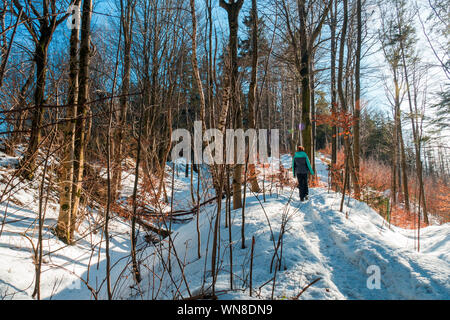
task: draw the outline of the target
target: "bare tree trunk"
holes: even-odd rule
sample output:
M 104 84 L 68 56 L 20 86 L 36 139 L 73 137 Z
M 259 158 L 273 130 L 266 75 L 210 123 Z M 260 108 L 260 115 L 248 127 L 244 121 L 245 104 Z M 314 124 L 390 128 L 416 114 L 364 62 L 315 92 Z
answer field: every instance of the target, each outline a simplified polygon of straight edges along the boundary
M 347 191 L 348 188 L 349 190 L 349 182 L 350 178 L 349 173 L 349 158 L 350 157 L 346 156 L 345 161 L 344 184 L 343 182 L 343 185 L 342 196 L 340 206 L 340 212 L 343 212 L 343 208 L 345 200 L 345 196 Z
M 395 125 L 394 132 L 394 163 L 393 190 L 394 196 L 393 200 L 393 205 L 395 205 L 399 202 L 398 195 L 400 191 L 398 187 L 400 184 L 400 176 L 396 174 L 400 174 L 399 169 L 401 161 L 400 156 L 399 149 L 399 144 L 401 132 L 400 123 L 400 106 L 401 102 L 400 93 L 400 85 L 398 81 L 398 75 L 396 69 L 394 72 L 394 83 L 395 87 L 394 106 L 394 127 Z
M 398 134 L 398 130 L 396 124 L 394 127 L 393 139 L 394 143 L 392 153 L 392 175 L 391 182 L 392 196 L 391 194 L 392 200 L 392 207 L 394 207 L 397 203 L 397 167 L 398 169 L 397 161 L 398 159 L 397 154 L 398 156 L 397 147 L 397 143 L 398 139 L 397 138 Z
M 257 79 L 258 57 L 258 20 L 257 5 L 256 0 L 252 0 L 252 8 L 251 13 L 253 22 L 252 29 L 252 65 L 251 78 L 249 92 L 248 96 L 249 128 L 252 129 L 256 129 L 255 109 L 256 105 L 257 87 Z M 255 193 L 259 193 L 261 191 L 258 184 L 257 179 L 255 167 L 254 163 L 248 164 L 248 168 L 250 176 L 249 178 L 251 185 L 251 191 Z
M 60 240 L 68 242 L 70 238 L 72 206 L 72 187 L 74 171 L 74 152 L 76 113 L 78 98 L 78 57 L 79 35 L 79 30 L 75 28 L 71 32 L 70 44 L 69 77 L 68 93 L 66 117 L 67 122 L 64 124 L 63 131 L 64 136 L 61 162 L 60 189 L 59 188 L 60 200 L 60 210 L 56 232 Z M 81 0 L 77 0 L 74 5 L 78 6 Z
M 200 98 L 200 119 L 202 123 L 202 135 L 206 132 L 205 113 L 205 98 L 203 90 L 203 87 L 198 66 L 197 49 L 197 22 L 195 4 L 195 0 L 190 0 L 191 15 L 192 23 L 192 33 L 191 37 L 192 41 L 192 60 L 193 74 L 197 88 L 198 93 Z M 197 253 L 199 260 L 201 257 L 201 236 L 199 226 L 200 200 L 200 196 L 199 192 L 200 186 L 200 175 L 201 171 L 199 167 L 197 175 L 197 212 L 196 217 L 197 239 Z
M 36 43 L 35 54 L 34 58 L 36 66 L 36 87 L 34 97 L 34 109 L 32 119 L 31 134 L 28 147 L 22 160 L 23 167 L 22 176 L 29 180 L 33 179 L 36 166 L 36 160 L 38 151 L 42 138 L 42 134 L 41 130 L 44 114 L 44 109 L 43 105 L 45 102 L 45 87 L 47 72 L 48 48 L 51 39 L 51 35 L 47 29 L 41 26 L 41 37 L 38 43 Z
M 356 51 L 355 82 L 355 101 L 354 120 L 355 118 L 354 127 L 354 141 L 353 145 L 354 153 L 354 161 L 356 181 L 353 183 L 358 185 L 355 189 L 359 190 L 360 170 L 360 154 L 361 150 L 360 145 L 360 122 L 361 100 L 361 86 L 360 73 L 362 38 L 362 19 L 361 15 L 362 7 L 361 0 L 357 0 L 356 4 L 357 8 L 357 44 Z M 357 198 L 359 199 L 360 195 L 356 194 Z
M 402 183 L 404 196 L 405 208 L 408 213 L 410 212 L 410 203 L 408 185 L 408 181 L 406 159 L 406 155 L 404 142 L 402 130 L 401 117 L 399 117 L 399 139 L 401 158 Z M 399 109 L 399 113 L 401 112 Z
M 88 110 L 87 102 L 89 95 L 89 77 L 90 55 L 90 45 L 91 33 L 90 29 L 92 12 L 92 0 L 84 0 L 82 10 L 83 14 L 82 18 L 80 51 L 79 66 L 79 90 L 74 147 L 74 180 L 72 192 L 72 207 L 70 236 L 67 243 L 72 243 L 75 226 L 77 222 L 78 210 L 82 191 L 83 175 L 85 159 L 86 139 L 86 118 Z
M 8 5 L 7 0 L 2 0 L 1 4 L 0 13 L 0 24 L 1 28 L 0 33 L 1 34 L 0 43 L 1 59 L 3 64 L 3 60 L 6 55 L 8 49 L 7 38 L 7 34 L 6 29 L 7 29 L 5 21 L 6 14 Z M 19 18 L 18 21 L 20 20 Z
M 315 84 L 314 65 L 313 61 L 314 59 L 314 55 L 313 53 L 311 58 L 310 65 L 310 92 L 311 98 L 310 96 L 311 108 L 311 115 L 312 119 L 315 119 L 314 118 L 316 114 L 315 95 Z M 316 145 L 315 141 L 316 137 L 316 124 L 313 120 L 312 124 L 311 130 L 312 134 L 312 144 L 311 163 L 313 171 L 316 172 L 315 157 Z
M 215 288 L 218 271 L 216 266 L 219 254 L 218 249 L 219 244 L 220 240 L 220 224 L 222 204 L 222 194 L 224 183 L 224 165 L 221 165 L 219 176 L 218 197 L 217 195 L 218 202 L 213 234 L 213 241 L 211 259 L 211 264 L 212 286 L 212 294 L 215 295 Z
M 230 290 L 233 290 L 233 251 L 232 242 L 233 244 L 232 237 L 232 229 L 231 208 L 231 197 L 230 178 L 230 170 L 228 166 L 225 167 L 226 172 L 226 214 L 227 216 L 226 225 L 228 225 L 229 248 L 229 250 L 230 274 Z
M 9 58 L 10 53 L 14 40 L 16 33 L 17 27 L 20 21 L 23 11 L 21 10 L 14 26 L 13 32 L 8 46 L 7 45 L 6 40 L 6 33 L 5 29 L 4 20 L 6 9 L 6 1 L 4 1 L 3 6 L 4 4 L 4 8 L 2 10 L 1 15 L 2 31 L 4 38 L 3 42 L 3 46 L 1 47 L 2 55 L 2 59 L 0 69 L 0 88 L 2 87 L 4 75 L 6 70 L 6 68 Z M 7 46 L 7 47 L 6 49 L 5 46 Z
M 242 122 L 242 110 L 239 99 L 240 90 L 238 84 L 238 63 L 237 59 L 238 31 L 238 16 L 243 4 L 243 0 L 232 0 L 228 3 L 224 0 L 220 0 L 220 6 L 227 11 L 229 31 L 230 33 L 229 37 L 230 69 L 231 95 L 230 97 L 232 109 L 235 115 L 235 128 L 239 129 L 243 127 Z M 233 176 L 233 209 L 238 209 L 242 207 L 242 173 L 243 165 L 235 162 Z
M 298 7 L 300 23 L 300 31 L 299 29 L 300 36 L 300 68 L 299 72 L 301 79 L 301 92 L 302 114 L 301 122 L 303 127 L 302 136 L 302 143 L 309 158 L 312 159 L 312 134 L 311 111 L 311 98 L 310 75 L 311 52 L 312 44 L 308 43 L 307 28 L 307 13 L 305 4 L 305 0 L 298 1 Z
M 241 249 L 245 249 L 246 248 L 245 241 L 245 214 L 246 194 L 247 180 L 248 160 L 248 156 L 245 164 L 244 179 L 244 193 L 243 204 L 241 212 L 241 216 L 242 220 L 241 225 Z
M 249 290 L 249 295 L 252 296 L 253 278 L 253 263 L 255 242 L 255 238 L 256 237 L 252 236 L 251 257 L 250 260 L 250 273 Z
M 344 18 L 341 36 L 339 58 L 338 81 L 337 79 L 338 87 L 338 91 L 341 109 L 343 114 L 347 114 L 348 110 L 346 97 L 344 93 L 343 84 L 344 60 L 344 54 L 348 23 L 348 0 L 343 0 L 344 14 Z M 346 175 L 348 170 L 353 173 L 354 167 L 352 150 L 350 144 L 350 136 L 348 132 L 351 128 L 344 128 L 344 145 L 345 151 L 346 161 L 349 165 L 346 165 Z
M 201 202 L 200 190 L 201 176 L 201 170 L 199 170 L 197 174 L 197 181 L 196 198 L 197 202 L 196 219 L 197 242 L 197 251 L 198 259 L 202 258 L 201 257 L 201 235 L 199 223 L 200 206 Z M 193 173 L 191 169 L 191 178 L 192 180 Z
M 113 110 L 113 102 L 111 101 L 110 105 L 109 114 L 107 134 L 107 146 L 106 144 L 107 152 L 107 202 L 105 216 L 104 232 L 105 240 L 106 271 L 106 284 L 107 288 L 108 300 L 112 299 L 111 285 L 110 268 L 110 243 L 109 228 L 110 214 L 111 204 L 113 200 L 112 188 L 111 179 L 111 138 Z M 112 96 L 114 96 L 115 82 L 115 78 L 114 80 Z M 117 76 L 115 74 L 114 78 Z M 117 64 L 116 69 L 117 71 Z
M 200 73 L 198 66 L 197 49 L 197 22 L 195 4 L 195 0 L 190 0 L 191 13 L 192 23 L 192 33 L 191 37 L 192 41 L 192 62 L 193 74 L 200 100 L 200 119 L 202 123 L 202 135 L 206 130 L 205 113 L 206 105 L 202 82 L 201 80 Z
M 337 13 L 331 9 L 330 12 L 330 18 L 331 40 L 331 110 L 332 116 L 336 116 L 338 111 L 337 106 L 336 75 L 336 15 Z M 336 124 L 332 124 L 332 138 L 331 165 L 331 169 L 336 165 L 337 161 L 337 141 L 338 137 L 337 128 Z M 336 185 L 334 174 L 331 177 L 331 185 L 334 186 Z
M 139 121 L 139 126 L 137 146 L 136 164 L 135 171 L 135 178 L 132 198 L 133 202 L 133 212 L 131 222 L 131 254 L 133 273 L 136 283 L 139 283 L 141 281 L 141 277 L 139 265 L 137 259 L 136 251 L 137 239 L 136 234 L 137 212 L 137 193 L 139 177 L 139 170 L 141 158 L 142 142 L 142 133 L 144 117 L 144 103 L 141 106 Z

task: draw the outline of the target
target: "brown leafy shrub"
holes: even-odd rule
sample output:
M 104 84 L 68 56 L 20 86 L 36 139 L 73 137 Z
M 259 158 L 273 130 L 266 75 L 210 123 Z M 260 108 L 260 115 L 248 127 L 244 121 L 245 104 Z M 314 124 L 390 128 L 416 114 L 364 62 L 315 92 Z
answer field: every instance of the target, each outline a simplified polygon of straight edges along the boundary
M 428 211 L 435 214 L 441 223 L 445 223 L 450 222 L 450 187 L 449 182 L 441 178 L 434 179 L 430 177 L 426 177 L 424 185 L 425 187 L 425 195 L 427 203 Z
M 386 214 L 388 200 L 382 193 L 391 188 L 391 180 L 392 174 L 390 166 L 373 159 L 361 159 L 360 166 L 360 176 L 359 176 L 361 188 L 364 192 L 362 199 L 388 220 L 387 212 Z M 427 204 L 428 213 L 437 219 L 439 223 L 445 223 L 450 222 L 450 185 L 448 181 L 442 178 L 425 177 L 424 179 L 426 200 Z M 418 209 L 414 204 L 418 202 L 418 188 L 415 174 L 409 173 L 408 177 L 409 183 L 408 188 L 410 197 L 411 207 L 410 213 L 406 211 L 401 201 L 404 200 L 403 194 L 399 194 L 400 205 L 395 206 L 390 209 L 390 214 L 389 219 L 392 224 L 400 227 L 410 229 L 418 227 L 417 215 Z M 344 182 L 344 172 L 345 160 L 342 148 L 338 153 L 336 165 L 329 167 L 330 173 L 335 182 L 337 190 L 342 190 Z M 327 156 L 331 156 L 331 146 L 329 143 L 325 148 L 319 151 Z M 421 227 L 426 226 L 422 216 L 421 221 Z
M 382 192 L 390 188 L 391 178 L 391 171 L 390 167 L 384 164 L 372 159 L 362 160 L 360 164 L 360 185 L 362 189 L 370 188 Z

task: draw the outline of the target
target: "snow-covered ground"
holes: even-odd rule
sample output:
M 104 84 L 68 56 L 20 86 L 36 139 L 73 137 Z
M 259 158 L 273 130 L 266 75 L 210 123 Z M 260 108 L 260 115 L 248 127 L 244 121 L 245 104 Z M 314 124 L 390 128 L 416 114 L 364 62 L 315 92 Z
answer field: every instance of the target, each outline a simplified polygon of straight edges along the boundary
M 278 299 L 294 299 L 309 283 L 318 280 L 301 295 L 299 299 L 450 299 L 450 224 L 421 229 L 420 252 L 415 251 L 415 231 L 388 226 L 380 216 L 365 204 L 353 199 L 346 199 L 343 213 L 339 212 L 340 195 L 323 188 L 310 189 L 309 201 L 300 203 L 297 189 L 272 187 L 272 194 L 268 193 L 270 181 L 265 181 L 266 197 L 247 192 L 245 212 L 245 249 L 241 248 L 242 209 L 231 211 L 231 247 L 229 242 L 230 230 L 225 225 L 225 201 L 220 218 L 220 238 L 217 258 L 218 274 L 216 284 L 216 292 L 220 299 Z M 130 225 L 115 216 L 110 227 L 113 295 L 117 299 L 164 299 L 183 298 L 210 290 L 213 231 L 216 215 L 216 203 L 202 207 L 197 224 L 196 217 L 188 223 L 173 225 L 172 242 L 167 239 L 155 244 L 144 241 L 146 233 L 141 230 L 138 244 L 143 280 L 138 287 L 134 285 L 130 265 Z M 58 206 L 49 200 L 44 226 L 44 252 L 41 293 L 43 299 L 91 299 L 97 290 L 99 299 L 106 299 L 104 238 L 100 229 L 101 217 L 94 209 L 90 209 L 86 220 L 80 227 L 77 244 L 69 247 L 57 240 L 50 231 L 56 223 Z M 33 246 L 37 243 L 37 213 L 38 207 L 37 186 L 19 185 L 10 201 L 0 202 L 0 298 L 30 298 L 34 288 Z M 179 164 L 179 175 L 175 177 L 174 209 L 191 208 L 193 204 L 190 188 L 191 180 L 183 175 L 183 164 Z M 280 269 L 275 272 L 277 258 L 273 259 L 283 222 L 285 226 L 282 244 L 277 252 L 281 260 Z M 252 236 L 255 240 L 252 278 L 253 296 L 249 295 Z M 316 163 L 318 174 L 323 182 L 327 181 L 326 166 L 317 158 Z M 126 178 L 124 196 L 128 193 L 135 177 L 129 174 Z M 284 154 L 280 162 L 285 168 L 290 169 L 291 157 Z M 201 257 L 198 257 L 198 230 L 200 231 Z M 233 290 L 230 290 L 230 267 L 233 271 Z M 170 175 L 167 176 L 167 188 L 170 197 Z M 192 182 L 195 187 L 198 179 L 195 174 Z M 1 182 L 2 191 L 5 186 L 4 177 Z M 230 248 L 232 248 L 232 266 L 230 262 Z M 88 232 L 96 227 L 97 233 Z M 9 171 L 5 169 L 2 173 L 6 176 Z M 171 270 L 166 269 L 170 260 Z M 204 199 L 210 196 L 202 192 Z
M 7 168 L 15 167 L 18 163 L 18 157 L 15 157 L 9 156 L 2 152 L 0 152 L 0 167 Z

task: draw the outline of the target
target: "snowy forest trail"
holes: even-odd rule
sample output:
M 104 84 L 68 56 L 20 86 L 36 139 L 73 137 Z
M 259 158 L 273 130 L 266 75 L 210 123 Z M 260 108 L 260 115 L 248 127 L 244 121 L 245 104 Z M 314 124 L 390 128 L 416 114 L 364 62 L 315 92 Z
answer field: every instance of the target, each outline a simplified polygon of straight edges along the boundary
M 298 248 L 312 254 L 317 263 L 318 277 L 323 278 L 314 285 L 318 292 L 322 286 L 333 298 L 344 299 L 409 299 L 450 298 L 450 261 L 441 253 L 431 254 L 414 252 L 411 247 L 412 241 L 411 232 L 393 227 L 390 229 L 378 215 L 363 203 L 346 198 L 343 214 L 338 211 L 341 198 L 339 194 L 329 192 L 324 188 L 315 188 L 310 190 L 310 197 L 308 201 L 301 203 L 296 192 L 291 206 L 298 207 L 300 213 L 294 225 L 303 236 Z M 321 181 L 327 182 L 327 172 L 324 162 L 316 160 L 316 169 Z M 372 282 L 370 278 L 374 273 L 372 267 L 380 271 L 380 284 L 378 288 L 368 289 Z M 435 247 L 445 244 L 445 236 L 442 241 L 435 243 Z M 311 286 L 310 292 L 313 299 L 315 290 Z M 428 245 L 428 239 L 423 241 Z
M 381 294 L 386 297 L 389 296 L 384 288 L 374 292 L 368 289 L 366 285 L 368 277 L 367 273 L 356 266 L 347 258 L 336 242 L 331 234 L 332 232 L 329 219 L 325 215 L 323 218 L 317 208 L 323 204 L 324 198 L 313 189 L 309 202 L 299 205 L 302 215 L 303 220 L 302 224 L 303 226 L 302 231 L 307 244 L 311 248 L 316 248 L 316 254 L 323 270 L 321 282 L 326 289 L 337 298 L 342 299 L 376 299 Z
M 320 265 L 317 269 L 321 271 L 322 280 L 316 284 L 317 288 L 321 286 L 326 287 L 335 298 L 344 299 L 410 299 L 449 298 L 449 286 L 448 282 L 450 278 L 448 261 L 424 254 L 419 254 L 398 246 L 390 238 L 395 236 L 394 232 L 382 224 L 377 226 L 360 224 L 360 215 L 352 216 L 352 208 L 349 208 L 349 218 L 332 207 L 338 208 L 340 199 L 331 197 L 322 189 L 313 189 L 309 201 L 299 205 L 302 221 L 295 224 L 301 226 L 301 231 L 304 235 L 305 244 L 315 255 Z M 380 269 L 380 284 L 378 288 L 369 289 L 368 284 L 373 273 L 371 266 Z M 314 289 L 310 288 L 312 294 L 314 298 Z

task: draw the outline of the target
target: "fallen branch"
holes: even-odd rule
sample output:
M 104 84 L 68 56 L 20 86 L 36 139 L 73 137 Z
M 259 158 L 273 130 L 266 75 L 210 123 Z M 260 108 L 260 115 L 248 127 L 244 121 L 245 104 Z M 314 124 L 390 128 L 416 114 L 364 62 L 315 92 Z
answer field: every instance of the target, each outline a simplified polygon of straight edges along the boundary
M 188 210 L 178 210 L 165 213 L 166 212 L 162 212 L 166 214 L 171 218 L 174 217 L 178 217 L 188 215 L 193 215 L 197 213 L 198 205 L 197 207 L 197 205 L 192 208 Z M 149 217 L 159 217 L 161 216 L 161 212 L 150 210 L 143 208 L 140 213 L 142 216 Z M 200 208 L 201 207 L 216 201 L 217 197 L 214 197 L 210 199 L 205 201 L 199 205 Z
M 307 289 L 320 280 L 322 279 L 320 278 L 318 278 L 316 279 L 305 287 L 305 288 L 301 290 L 299 294 L 295 297 L 295 300 L 298 300 L 299 298 Z
M 171 233 L 170 231 L 160 228 L 153 226 L 139 218 L 137 218 L 136 222 L 141 226 L 145 228 L 147 231 L 151 231 L 163 237 L 164 238 L 168 237 Z

